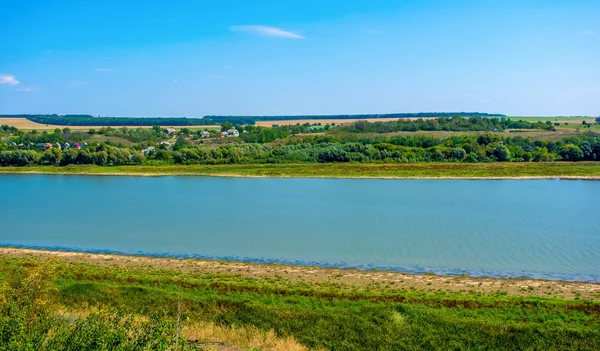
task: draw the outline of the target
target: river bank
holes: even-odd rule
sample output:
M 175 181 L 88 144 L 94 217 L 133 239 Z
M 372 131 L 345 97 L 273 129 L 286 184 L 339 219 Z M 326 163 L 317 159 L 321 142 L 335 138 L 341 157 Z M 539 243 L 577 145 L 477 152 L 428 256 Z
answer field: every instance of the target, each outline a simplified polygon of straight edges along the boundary
M 147 267 L 163 270 L 173 270 L 183 274 L 228 274 L 255 279 L 284 279 L 292 282 L 319 285 L 325 283 L 337 284 L 350 290 L 357 289 L 362 290 L 377 287 L 387 288 L 392 290 L 415 289 L 434 293 L 441 290 L 448 292 L 466 292 L 489 294 L 505 294 L 513 296 L 549 296 L 567 299 L 586 299 L 600 301 L 600 283 L 548 280 L 524 278 L 503 278 L 460 276 L 449 276 L 429 274 L 414 274 L 390 271 L 347 269 L 275 264 L 267 264 L 199 259 L 185 259 L 109 254 L 0 247 L 0 256 L 24 258 L 23 257 L 47 260 L 53 258 L 57 258 L 73 264 L 83 263 L 115 268 L 136 269 Z
M 117 315 L 118 320 L 103 317 L 111 329 L 125 316 L 131 320 L 160 321 L 163 329 L 181 324 L 182 332 L 192 344 L 203 346 L 219 346 L 219 350 L 263 349 L 268 350 L 423 350 L 472 349 L 474 344 L 483 349 L 506 350 L 526 349 L 597 350 L 600 345 L 598 284 L 518 279 L 500 279 L 415 275 L 387 272 L 240 263 L 185 259 L 175 259 L 2 248 L 0 252 L 0 268 L 3 291 L 10 285 L 21 295 L 30 296 L 57 307 L 54 313 L 78 319 L 99 313 L 103 316 Z M 27 290 L 32 286 L 46 286 L 44 295 Z M 6 325 L 18 323 L 7 314 Z M 276 343 L 280 347 L 265 347 Z M 85 334 L 88 339 L 96 336 Z
M 600 180 L 600 162 L 542 162 L 538 163 L 424 163 L 402 164 L 377 163 L 285 164 L 244 164 L 222 165 L 162 165 L 122 166 L 101 166 L 87 165 L 51 166 L 0 167 L 0 174 L 62 174 L 85 175 L 140 176 L 211 176 L 234 177 L 286 177 L 309 178 L 367 178 L 390 179 L 412 178 L 425 179 L 575 179 Z

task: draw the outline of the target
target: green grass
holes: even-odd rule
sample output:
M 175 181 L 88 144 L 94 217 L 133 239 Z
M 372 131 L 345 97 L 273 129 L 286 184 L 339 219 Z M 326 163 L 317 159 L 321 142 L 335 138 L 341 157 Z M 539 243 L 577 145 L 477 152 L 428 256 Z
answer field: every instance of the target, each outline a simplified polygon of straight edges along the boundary
M 128 268 L 106 265 L 60 261 L 57 266 L 55 299 L 66 308 L 109 308 L 136 315 L 149 315 L 164 313 L 172 319 L 176 315 L 178 298 L 182 301 L 183 321 L 210 321 L 221 325 L 245 327 L 257 327 L 264 330 L 274 329 L 279 336 L 292 336 L 311 349 L 352 350 L 596 350 L 600 348 L 600 303 L 591 301 L 536 297 L 521 297 L 496 294 L 450 292 L 438 293 L 422 290 L 397 290 L 390 288 L 374 288 L 367 290 L 357 290 L 331 283 L 312 283 L 294 282 L 283 279 L 251 278 L 235 274 L 215 273 L 195 273 L 149 267 Z M 18 257 L 0 257 L 0 270 L 4 280 L 18 279 L 19 267 L 31 265 L 30 259 Z
M 96 134 L 89 137 L 89 138 L 84 141 L 89 142 L 94 142 L 99 143 L 106 142 L 110 142 L 116 145 L 122 144 L 125 147 L 130 147 L 135 145 L 137 144 L 125 138 L 114 136 L 107 136 Z
M 247 164 L 225 165 L 175 165 L 153 166 L 109 166 L 75 165 L 62 167 L 56 166 L 10 167 L 0 167 L 0 173 L 28 173 L 69 174 L 125 175 L 189 175 L 212 176 L 257 176 L 280 177 L 332 177 L 336 178 L 359 177 L 396 177 L 400 178 L 411 177 L 527 177 L 600 177 L 600 162 L 549 162 L 547 163 L 481 163 L 477 164 L 461 163 L 415 163 L 411 164 L 367 163 L 307 164 Z

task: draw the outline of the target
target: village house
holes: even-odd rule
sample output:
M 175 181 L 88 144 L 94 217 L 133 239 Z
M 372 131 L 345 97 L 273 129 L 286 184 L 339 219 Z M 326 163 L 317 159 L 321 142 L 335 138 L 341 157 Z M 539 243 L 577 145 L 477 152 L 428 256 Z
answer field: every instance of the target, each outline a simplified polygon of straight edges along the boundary
M 207 131 L 202 131 L 200 134 L 202 138 L 206 138 L 210 137 L 210 133 Z
M 37 147 L 42 150 L 46 150 L 52 148 L 52 144 L 50 143 L 37 143 Z
M 225 132 L 222 132 L 221 135 L 223 137 L 239 137 L 239 131 L 235 129 L 230 129 Z
M 153 152 L 157 149 L 154 147 L 148 147 L 146 148 L 141 150 L 143 155 L 147 155 L 151 152 Z
M 37 145 L 40 149 L 45 150 L 51 149 L 53 147 L 51 143 L 38 143 Z
M 166 134 L 171 134 L 176 132 L 176 129 L 174 128 L 166 128 L 165 131 Z

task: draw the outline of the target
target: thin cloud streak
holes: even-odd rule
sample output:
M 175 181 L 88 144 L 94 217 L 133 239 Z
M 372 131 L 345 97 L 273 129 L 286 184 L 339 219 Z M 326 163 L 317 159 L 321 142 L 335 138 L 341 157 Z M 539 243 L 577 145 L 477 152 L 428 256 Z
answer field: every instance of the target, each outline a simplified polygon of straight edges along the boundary
M 231 31 L 242 32 L 246 32 L 254 34 L 261 36 L 274 37 L 293 39 L 304 39 L 305 37 L 299 34 L 289 31 L 274 27 L 258 25 L 245 25 L 241 26 L 231 26 L 230 29 Z
M 11 86 L 20 84 L 20 83 L 16 78 L 16 77 L 12 75 L 8 75 L 0 74 L 0 85 L 11 85 Z

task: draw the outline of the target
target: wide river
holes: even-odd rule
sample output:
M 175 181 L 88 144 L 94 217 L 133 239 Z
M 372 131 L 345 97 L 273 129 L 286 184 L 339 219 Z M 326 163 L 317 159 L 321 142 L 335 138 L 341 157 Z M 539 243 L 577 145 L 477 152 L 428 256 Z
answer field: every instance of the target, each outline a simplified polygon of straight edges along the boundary
M 183 257 L 194 257 L 346 267 L 399 270 L 408 272 L 526 277 L 588 281 L 600 281 L 600 181 L 536 180 L 406 180 L 171 177 L 111 177 L 44 175 L 0 175 L 0 245 Z

